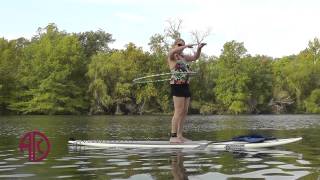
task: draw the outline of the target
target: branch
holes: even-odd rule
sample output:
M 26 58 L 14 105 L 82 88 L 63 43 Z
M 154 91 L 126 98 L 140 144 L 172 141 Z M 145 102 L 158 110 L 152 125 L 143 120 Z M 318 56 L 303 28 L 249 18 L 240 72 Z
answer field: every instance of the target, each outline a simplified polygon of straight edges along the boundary
M 170 37 L 175 40 L 179 38 L 181 38 L 180 28 L 182 23 L 182 20 L 180 19 L 176 20 L 178 21 L 171 20 L 167 20 L 167 21 L 169 25 L 170 26 L 165 29 L 166 35 Z
M 204 39 L 210 35 L 211 31 L 211 30 L 209 27 L 207 30 L 203 32 L 195 30 L 193 31 L 191 31 L 191 35 L 194 42 L 198 44 L 201 44 L 204 40 Z

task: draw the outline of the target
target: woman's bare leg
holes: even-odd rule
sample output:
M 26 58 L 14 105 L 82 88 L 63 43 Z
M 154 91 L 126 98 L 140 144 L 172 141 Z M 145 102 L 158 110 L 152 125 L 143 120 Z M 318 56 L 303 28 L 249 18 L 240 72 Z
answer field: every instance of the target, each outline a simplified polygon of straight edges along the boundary
M 180 125 L 179 123 L 177 134 L 178 138 L 179 138 L 184 141 L 188 141 L 188 139 L 184 138 L 183 135 L 184 124 L 187 116 L 190 102 L 190 97 L 186 97 L 184 103 L 184 111 L 182 119 L 180 122 Z
M 185 103 L 185 98 L 183 97 L 179 97 L 173 96 L 174 106 L 174 114 L 172 119 L 171 132 L 172 133 L 177 133 L 178 136 L 179 127 L 183 118 L 183 117 L 185 113 L 185 107 L 184 109 Z M 170 140 L 170 142 L 176 143 L 180 143 L 183 142 L 180 138 L 176 137 L 171 137 Z

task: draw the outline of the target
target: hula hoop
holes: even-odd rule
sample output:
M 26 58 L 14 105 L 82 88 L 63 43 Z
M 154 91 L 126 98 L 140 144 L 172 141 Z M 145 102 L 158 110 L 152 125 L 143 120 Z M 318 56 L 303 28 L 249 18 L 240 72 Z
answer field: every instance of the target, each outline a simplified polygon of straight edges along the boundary
M 147 80 L 153 78 L 162 77 L 170 75 L 170 76 L 174 74 L 185 74 L 194 75 L 198 73 L 196 72 L 174 72 L 172 73 L 167 73 L 155 74 L 146 76 L 133 79 L 133 83 L 136 84 L 148 83 L 159 82 L 167 81 L 171 80 L 171 76 L 170 78 L 164 78 L 153 80 Z

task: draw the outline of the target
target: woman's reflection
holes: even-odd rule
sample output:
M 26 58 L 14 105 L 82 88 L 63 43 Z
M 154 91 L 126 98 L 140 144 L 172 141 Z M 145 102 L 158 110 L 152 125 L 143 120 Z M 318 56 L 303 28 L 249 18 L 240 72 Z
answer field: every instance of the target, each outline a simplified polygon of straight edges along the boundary
M 172 154 L 171 158 L 172 174 L 174 178 L 174 180 L 188 180 L 188 175 L 187 177 L 186 169 L 184 167 L 184 163 L 183 165 L 184 160 L 183 159 L 183 155 L 181 151 L 177 152 L 176 151 L 176 155 Z

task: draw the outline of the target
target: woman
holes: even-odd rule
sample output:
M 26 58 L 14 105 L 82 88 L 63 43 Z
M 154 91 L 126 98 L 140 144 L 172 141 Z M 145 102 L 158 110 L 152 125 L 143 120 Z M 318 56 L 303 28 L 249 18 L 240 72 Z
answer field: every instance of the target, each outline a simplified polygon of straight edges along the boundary
M 173 47 L 170 51 L 168 55 L 168 62 L 172 75 L 170 82 L 171 88 L 171 93 L 173 97 L 174 107 L 174 114 L 172 120 L 172 125 L 170 141 L 172 143 L 182 143 L 190 140 L 184 137 L 183 136 L 183 127 L 188 110 L 191 94 L 189 88 L 189 76 L 188 72 L 191 72 L 188 62 L 194 61 L 198 59 L 201 53 L 201 48 L 207 44 L 203 43 L 198 45 L 197 52 L 192 56 L 182 54 L 185 48 L 192 48 L 195 44 L 186 45 L 184 39 L 177 39 L 174 43 Z

